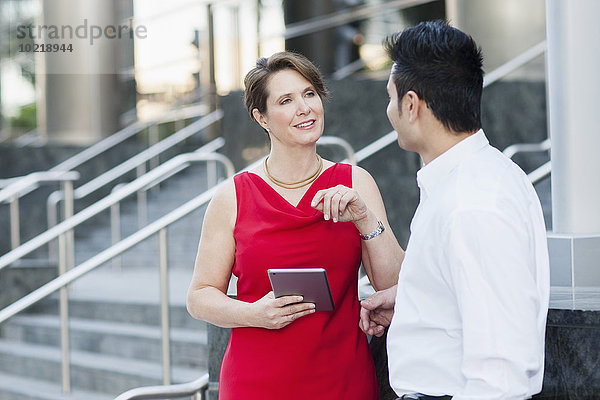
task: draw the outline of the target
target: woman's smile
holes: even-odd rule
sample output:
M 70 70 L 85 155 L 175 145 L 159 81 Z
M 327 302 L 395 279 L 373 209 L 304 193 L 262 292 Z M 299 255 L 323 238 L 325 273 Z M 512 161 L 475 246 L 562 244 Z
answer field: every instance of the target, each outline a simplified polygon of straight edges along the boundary
M 299 123 L 301 124 L 293 125 L 297 128 L 305 130 L 312 129 L 315 125 L 316 120 L 315 119 L 311 119 L 311 120 L 306 121 Z

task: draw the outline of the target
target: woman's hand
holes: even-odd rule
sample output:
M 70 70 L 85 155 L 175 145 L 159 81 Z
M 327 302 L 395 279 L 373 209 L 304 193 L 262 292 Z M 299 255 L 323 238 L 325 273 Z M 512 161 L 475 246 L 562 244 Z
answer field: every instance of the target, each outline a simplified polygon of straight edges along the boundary
M 311 202 L 311 206 L 324 214 L 325 221 L 331 218 L 335 222 L 344 222 L 351 221 L 356 222 L 365 219 L 368 215 L 368 208 L 356 190 L 342 185 L 338 185 L 334 187 L 318 191 Z
M 251 304 L 254 310 L 255 319 L 252 325 L 258 327 L 269 329 L 280 329 L 290 324 L 294 321 L 304 316 L 311 314 L 315 312 L 315 303 L 302 303 L 303 296 L 283 296 L 276 299 L 272 290 L 262 298 Z

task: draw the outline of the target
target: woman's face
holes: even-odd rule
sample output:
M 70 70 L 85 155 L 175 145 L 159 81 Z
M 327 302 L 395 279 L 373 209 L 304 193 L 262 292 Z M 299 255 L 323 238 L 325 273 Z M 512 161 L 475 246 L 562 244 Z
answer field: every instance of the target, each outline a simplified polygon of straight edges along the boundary
M 322 134 L 324 126 L 324 114 L 323 105 L 320 97 L 311 83 L 295 70 L 286 69 L 277 72 L 271 76 L 267 86 L 268 94 L 266 112 L 262 115 L 255 108 L 254 112 L 256 120 L 266 129 L 268 129 L 272 142 L 278 142 L 291 146 L 314 144 Z

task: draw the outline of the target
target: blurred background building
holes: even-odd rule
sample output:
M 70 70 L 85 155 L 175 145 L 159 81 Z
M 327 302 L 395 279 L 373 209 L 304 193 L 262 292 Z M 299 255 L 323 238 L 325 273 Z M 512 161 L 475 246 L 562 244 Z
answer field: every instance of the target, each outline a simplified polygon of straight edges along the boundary
M 309 0 L 197 1 L 175 0 L 167 3 L 139 0 L 83 0 L 75 3 L 70 0 L 2 0 L 0 4 L 1 116 L 0 140 L 13 140 L 26 133 L 26 139 L 76 144 L 90 144 L 132 122 L 183 104 L 207 100 L 213 92 L 221 94 L 241 88 L 243 76 L 259 56 L 269 55 L 285 48 L 302 52 L 317 64 L 326 75 L 353 70 L 380 70 L 385 63 L 380 44 L 385 35 L 423 19 L 446 18 L 473 35 L 485 50 L 486 68 L 490 70 L 545 38 L 544 0 L 515 1 L 438 0 L 399 11 L 371 12 L 367 9 L 387 2 L 379 0 Z M 21 38 L 24 28 L 46 26 L 77 28 L 86 22 L 90 26 L 123 26 L 143 28 L 144 35 L 125 35 L 120 40 L 103 35 L 91 46 L 88 38 L 52 39 L 48 29 Z M 41 44 L 75 44 L 73 52 L 35 52 L 22 50 Z M 368 18 L 360 18 L 360 13 L 349 16 L 349 23 L 324 22 L 324 17 L 362 8 Z M 477 17 L 483 13 L 495 16 L 491 19 Z M 302 21 L 312 20 L 313 24 L 302 26 Z

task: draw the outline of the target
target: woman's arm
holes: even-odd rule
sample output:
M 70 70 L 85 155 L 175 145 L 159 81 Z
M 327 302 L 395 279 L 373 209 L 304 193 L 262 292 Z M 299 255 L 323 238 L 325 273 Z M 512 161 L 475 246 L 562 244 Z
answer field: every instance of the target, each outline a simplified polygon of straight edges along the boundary
M 378 221 L 381 221 L 385 229 L 380 235 L 368 240 L 362 240 L 362 259 L 363 265 L 375 290 L 382 290 L 396 285 L 401 264 L 404 258 L 404 252 L 399 244 L 387 219 L 387 215 L 381 194 L 376 183 L 370 174 L 362 168 L 354 166 L 353 171 L 353 186 L 365 203 L 367 210 L 365 217 L 354 222 L 360 233 L 365 234 L 373 232 L 378 226 Z
M 404 252 L 398 243 L 388 222 L 383 201 L 376 183 L 369 173 L 359 167 L 353 167 L 353 189 L 340 185 L 317 192 L 312 202 L 312 206 L 323 213 L 326 220 L 331 218 L 334 222 L 341 221 L 352 221 L 361 234 L 367 234 L 373 232 L 378 226 L 378 221 L 381 221 L 385 229 L 381 234 L 369 240 L 362 240 L 362 261 L 370 281 L 376 290 L 386 289 L 396 284 L 400 267 L 404 257 Z
M 298 296 L 287 296 L 275 299 L 272 292 L 267 293 L 264 297 L 253 303 L 244 302 L 230 298 L 226 294 L 233 267 L 235 251 L 234 229 L 237 216 L 235 189 L 234 183 L 230 179 L 219 189 L 209 204 L 205 214 L 193 275 L 187 296 L 187 310 L 194 318 L 204 320 L 215 325 L 228 328 L 239 327 L 260 327 L 270 329 L 279 329 L 299 318 L 314 312 L 314 303 L 298 303 L 303 299 Z

